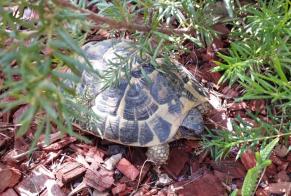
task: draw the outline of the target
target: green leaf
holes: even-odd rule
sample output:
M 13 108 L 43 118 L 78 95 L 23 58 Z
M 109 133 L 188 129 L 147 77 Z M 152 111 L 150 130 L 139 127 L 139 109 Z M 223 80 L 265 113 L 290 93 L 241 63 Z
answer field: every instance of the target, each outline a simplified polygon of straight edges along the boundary
M 163 42 L 164 44 L 164 39 L 161 39 L 158 45 L 155 50 L 152 58 L 155 59 L 156 59 L 159 53 L 160 53 L 160 49 L 161 49 Z
M 264 148 L 260 150 L 260 154 L 262 158 L 262 160 L 267 160 L 269 157 L 272 151 L 279 141 L 279 138 L 276 138 L 273 140 L 266 146 Z
M 72 73 L 64 72 L 62 72 L 54 70 L 52 71 L 52 75 L 56 77 L 57 78 L 59 78 L 65 80 L 71 81 L 75 83 L 81 82 L 80 81 L 80 77 L 79 77 L 76 75 Z
M 84 51 L 81 49 L 76 41 L 72 39 L 71 35 L 67 33 L 64 29 L 60 28 L 57 28 L 56 31 L 62 39 L 69 47 L 71 49 L 81 56 L 84 57 L 85 55 Z
M 40 122 L 38 122 L 38 124 L 37 129 L 35 133 L 34 132 L 34 137 L 31 145 L 30 146 L 29 153 L 30 151 L 30 153 L 36 149 L 37 148 L 34 148 L 36 145 L 39 139 L 41 134 L 43 131 L 45 123 L 45 120 L 43 119 L 42 118 Z
M 238 192 L 238 189 L 235 189 L 235 190 L 231 192 L 230 196 L 237 196 Z
M 76 59 L 72 57 L 64 55 L 59 52 L 55 52 L 54 55 L 65 63 L 71 70 L 75 75 L 80 76 L 81 76 L 82 70 L 83 72 L 82 65 L 77 59 Z
M 148 75 L 143 68 L 144 67 L 141 67 L 141 71 L 142 75 L 145 79 L 148 85 L 151 85 L 153 82 L 149 76 Z
M 21 125 L 16 135 L 18 136 L 22 136 L 26 133 L 29 128 L 30 125 L 37 110 L 37 107 L 33 105 L 32 106 L 28 106 L 30 107 L 24 112 L 23 113 L 20 117 L 20 121 L 19 124 L 21 124 Z
M 279 59 L 277 55 L 274 55 L 272 58 L 273 63 L 276 70 L 281 79 L 285 82 L 289 82 L 288 81 L 284 73 Z
M 259 177 L 261 170 L 259 168 L 255 167 L 250 169 L 249 169 L 243 183 L 242 190 L 241 192 L 242 196 L 250 196 L 254 195 L 254 190 L 256 186 L 257 180 Z
M 50 135 L 51 131 L 51 126 L 50 119 L 47 115 L 46 117 L 46 121 L 45 134 L 45 144 L 48 145 L 50 144 L 50 137 L 51 139 Z
M 225 7 L 227 10 L 229 17 L 232 18 L 234 17 L 233 8 L 232 10 L 233 4 L 232 0 L 223 0 L 225 4 Z
M 52 106 L 52 102 L 51 104 L 48 100 L 45 99 L 47 98 L 42 98 L 40 102 L 40 104 L 44 109 L 49 116 L 53 119 L 56 120 L 58 116 L 57 112 L 55 110 Z

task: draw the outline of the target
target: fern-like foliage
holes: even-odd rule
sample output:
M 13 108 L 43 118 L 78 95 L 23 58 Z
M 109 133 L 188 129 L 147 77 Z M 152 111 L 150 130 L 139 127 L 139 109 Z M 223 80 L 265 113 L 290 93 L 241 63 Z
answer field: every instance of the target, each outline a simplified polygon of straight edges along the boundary
M 238 81 L 246 88 L 246 93 L 241 99 L 268 99 L 272 100 L 272 104 L 280 105 L 283 110 L 287 112 L 291 105 L 290 92 L 291 87 L 290 82 L 291 71 L 290 67 L 291 41 L 290 37 L 291 33 L 291 16 L 290 1 L 286 0 L 280 0 L 276 1 L 260 1 L 255 5 L 247 5 L 241 8 L 239 12 L 247 16 L 237 21 L 237 25 L 233 28 L 231 38 L 233 41 L 230 45 L 228 54 L 217 54 L 222 60 L 216 63 L 218 66 L 214 68 L 214 71 L 223 71 L 223 75 L 218 82 L 224 82 L 229 81 L 230 85 Z

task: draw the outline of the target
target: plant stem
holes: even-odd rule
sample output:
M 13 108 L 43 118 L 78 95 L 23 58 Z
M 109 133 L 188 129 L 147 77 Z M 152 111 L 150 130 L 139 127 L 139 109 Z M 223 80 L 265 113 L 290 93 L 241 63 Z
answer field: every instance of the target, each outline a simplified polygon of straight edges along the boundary
M 129 31 L 133 31 L 150 32 L 153 30 L 152 26 L 148 25 L 140 25 L 138 24 L 134 21 L 127 21 L 129 22 L 124 21 L 120 21 L 114 20 L 110 18 L 98 15 L 86 9 L 80 8 L 76 6 L 73 5 L 73 4 L 66 0 L 53 0 L 54 3 L 58 5 L 78 11 L 82 13 L 87 14 L 86 17 L 90 19 L 96 23 L 96 25 L 108 24 L 111 27 L 117 29 L 126 29 Z M 155 29 L 156 31 L 169 35 L 175 34 L 178 35 L 191 34 L 195 34 L 195 30 L 187 28 L 179 29 L 174 29 L 166 27 L 157 27 L 159 28 Z
M 274 135 L 262 137 L 257 138 L 253 139 L 241 140 L 239 140 L 235 142 L 232 143 L 234 144 L 230 146 L 233 146 L 243 143 L 251 142 L 261 140 L 271 139 L 273 138 L 286 136 L 291 135 L 291 131 L 290 133 L 286 133 Z

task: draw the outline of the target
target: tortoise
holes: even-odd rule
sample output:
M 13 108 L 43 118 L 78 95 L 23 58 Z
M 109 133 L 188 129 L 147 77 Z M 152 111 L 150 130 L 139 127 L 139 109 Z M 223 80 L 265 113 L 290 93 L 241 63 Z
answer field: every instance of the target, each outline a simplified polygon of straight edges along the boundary
M 196 138 L 203 132 L 204 127 L 202 115 L 205 111 L 207 100 L 206 95 L 202 87 L 184 67 L 178 65 L 179 69 L 174 71 L 171 77 L 166 73 L 157 69 L 138 55 L 132 41 L 124 40 L 110 39 L 103 41 L 93 41 L 89 42 L 82 47 L 86 56 L 93 66 L 93 69 L 104 75 L 113 64 L 123 63 L 121 59 L 125 59 L 130 56 L 135 56 L 131 62 L 130 78 L 123 71 L 117 84 L 106 89 L 102 88 L 104 85 L 103 80 L 86 71 L 83 72 L 82 79 L 77 89 L 77 93 L 85 98 L 88 107 L 99 117 L 98 121 L 89 120 L 86 122 L 79 122 L 86 128 L 107 140 L 122 144 L 131 146 L 148 147 L 147 158 L 158 164 L 163 164 L 167 162 L 169 151 L 169 147 L 168 143 L 176 139 L 185 138 L 189 139 Z

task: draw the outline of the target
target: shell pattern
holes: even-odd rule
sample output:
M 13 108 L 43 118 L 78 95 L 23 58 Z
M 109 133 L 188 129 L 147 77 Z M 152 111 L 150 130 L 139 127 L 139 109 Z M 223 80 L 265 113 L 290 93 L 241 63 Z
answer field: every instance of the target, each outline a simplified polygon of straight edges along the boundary
M 102 90 L 102 83 L 91 74 L 86 72 L 83 73 L 82 80 L 78 92 L 80 94 L 88 93 L 93 98 L 90 106 L 100 119 L 93 127 L 90 131 L 96 131 L 97 129 L 102 132 L 102 137 L 108 140 L 123 144 L 135 146 L 152 146 L 168 142 L 174 137 L 182 122 L 189 110 L 205 102 L 205 99 L 197 87 L 199 85 L 192 82 L 187 77 L 180 73 L 174 78 L 170 78 L 164 73 L 156 70 L 151 64 L 141 63 L 140 59 L 136 57 L 136 62 L 133 63 L 130 80 L 122 76 L 117 86 Z M 109 62 L 118 62 L 117 55 L 124 57 L 132 54 L 134 50 L 129 41 L 107 40 L 100 42 L 90 42 L 85 44 L 83 48 L 94 69 L 98 70 L 102 74 L 108 67 Z M 147 78 L 143 77 L 146 72 Z M 147 82 L 149 78 L 151 82 Z

